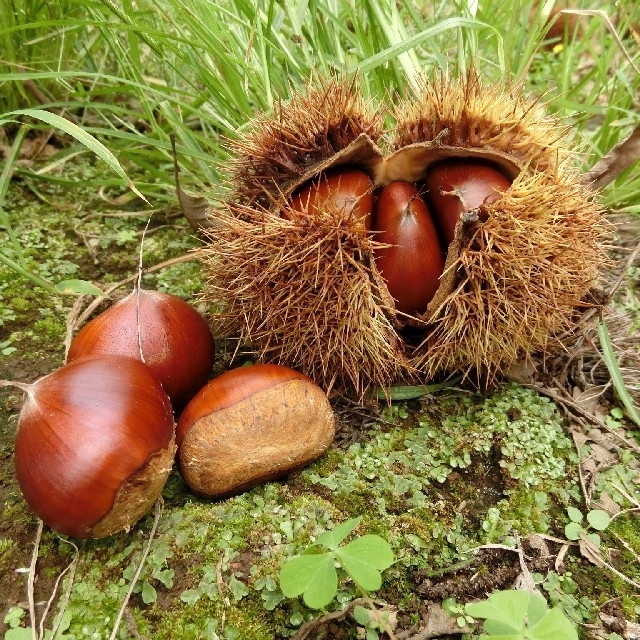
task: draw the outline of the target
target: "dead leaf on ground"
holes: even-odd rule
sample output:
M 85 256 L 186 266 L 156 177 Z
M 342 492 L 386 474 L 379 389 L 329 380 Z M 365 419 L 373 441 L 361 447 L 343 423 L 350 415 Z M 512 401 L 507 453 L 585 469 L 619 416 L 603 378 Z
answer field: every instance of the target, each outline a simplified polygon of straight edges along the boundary
M 457 622 L 457 618 L 450 615 L 437 603 L 429 603 L 426 612 L 423 616 L 424 624 L 420 627 L 401 632 L 396 636 L 396 640 L 426 640 L 443 636 L 460 635 L 471 632 L 470 628 L 466 626 L 460 627 Z
M 599 618 L 608 629 L 622 634 L 622 637 L 626 640 L 640 640 L 640 624 L 635 623 L 625 619 L 600 613 Z
M 174 162 L 174 176 L 176 191 L 181 209 L 183 214 L 193 229 L 198 231 L 203 228 L 213 226 L 208 215 L 208 211 L 210 204 L 204 196 L 188 194 L 181 188 L 179 174 L 179 167 L 178 163 L 174 137 L 172 135 L 171 139 L 172 151 Z
M 606 491 L 602 491 L 598 499 L 592 502 L 592 507 L 604 510 L 611 516 L 613 516 L 621 512 L 621 508 L 619 504 L 615 501 L 611 497 Z
M 627 138 L 613 147 L 609 153 L 598 161 L 591 169 L 591 170 L 582 176 L 583 183 L 594 190 L 600 189 L 614 180 L 626 169 L 630 167 L 640 159 L 640 123 Z
M 607 566 L 602 556 L 602 554 L 598 546 L 590 539 L 589 539 L 585 533 L 581 532 L 579 542 L 579 548 L 583 557 L 596 566 L 601 568 Z

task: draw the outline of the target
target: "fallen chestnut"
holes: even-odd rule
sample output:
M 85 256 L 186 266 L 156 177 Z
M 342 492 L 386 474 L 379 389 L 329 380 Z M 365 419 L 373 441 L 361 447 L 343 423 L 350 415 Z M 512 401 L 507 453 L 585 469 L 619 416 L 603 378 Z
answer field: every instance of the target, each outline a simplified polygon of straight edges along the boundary
M 257 364 L 228 371 L 210 381 L 188 404 L 180 417 L 177 428 L 178 458 L 183 477 L 192 490 L 204 496 L 214 497 L 236 493 L 265 482 L 281 477 L 321 456 L 329 448 L 334 436 L 334 415 L 326 395 L 310 378 L 287 367 L 271 364 Z
M 31 384 L 9 383 L 24 389 L 26 397 L 20 413 L 15 445 L 15 463 L 18 482 L 25 499 L 35 514 L 54 530 L 77 538 L 104 537 L 129 528 L 149 511 L 161 493 L 173 463 L 175 452 L 174 422 L 170 400 L 148 366 L 138 360 L 122 356 L 102 356 L 76 360 Z
M 340 167 L 322 173 L 314 182 L 301 188 L 293 194 L 289 204 L 290 208 L 299 211 L 306 211 L 310 213 L 316 213 L 324 207 L 331 207 L 339 210 L 344 209 L 347 213 L 351 212 L 355 219 L 362 219 L 365 228 L 369 230 L 371 226 L 371 215 L 373 207 L 373 194 L 374 186 L 367 173 L 358 169 Z
M 429 171 L 425 180 L 426 198 L 440 232 L 443 243 L 447 248 L 454 238 L 455 228 L 461 214 L 473 210 L 497 200 L 511 185 L 511 181 L 492 163 L 478 159 L 453 158 L 436 163 Z
M 67 357 L 68 362 L 87 356 L 110 354 L 123 355 L 141 359 L 141 350 L 144 361 L 153 371 L 169 396 L 175 409 L 183 406 L 207 381 L 213 364 L 215 352 L 214 340 L 210 328 L 202 316 L 184 300 L 172 294 L 138 288 L 84 326 L 73 339 Z
M 389 292 L 396 302 L 396 308 L 403 313 L 412 314 L 424 312 L 439 286 L 439 280 L 444 268 L 444 255 L 440 245 L 438 235 L 427 206 L 412 183 L 401 181 L 395 181 L 383 188 L 376 202 L 372 226 L 375 240 L 392 246 L 376 249 L 375 254 L 376 265 L 386 282 Z

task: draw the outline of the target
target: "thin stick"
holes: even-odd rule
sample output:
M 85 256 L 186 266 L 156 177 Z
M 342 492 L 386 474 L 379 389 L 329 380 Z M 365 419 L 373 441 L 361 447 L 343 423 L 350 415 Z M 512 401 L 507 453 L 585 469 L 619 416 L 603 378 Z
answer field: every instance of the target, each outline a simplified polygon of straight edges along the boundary
M 149 536 L 148 540 L 137 568 L 135 574 L 132 579 L 129 589 L 124 599 L 109 640 L 115 640 L 117 633 L 129 601 L 133 593 L 133 591 L 141 573 L 151 548 L 152 543 L 154 538 L 162 511 L 163 500 L 160 497 L 155 504 L 155 510 L 154 521 Z
M 60 607 L 51 630 L 51 637 L 55 638 L 58 629 L 60 625 L 69 600 L 75 576 L 76 569 L 79 558 L 79 551 L 77 546 L 71 541 L 59 538 L 62 541 L 70 545 L 74 548 L 75 552 L 74 558 L 65 569 L 61 572 L 57 578 L 51 595 L 48 601 L 40 621 L 40 625 L 39 636 L 40 640 L 44 640 L 44 624 L 50 608 L 57 592 L 59 584 L 61 580 L 67 572 L 70 572 L 69 580 L 64 593 L 60 601 Z
M 35 612 L 34 589 L 35 574 L 39 550 L 39 547 L 43 530 L 43 521 L 38 518 L 38 528 L 36 534 L 29 572 L 27 587 L 27 593 L 32 640 L 38 640 L 36 628 L 37 624 Z
M 136 293 L 136 314 L 137 336 L 140 358 L 142 362 L 146 362 L 143 351 L 142 344 L 140 308 L 140 292 L 142 283 L 143 271 L 143 248 L 145 235 L 150 224 L 152 213 L 148 218 L 144 229 L 142 233 L 139 250 L 138 268 L 136 284 L 135 284 L 134 289 Z

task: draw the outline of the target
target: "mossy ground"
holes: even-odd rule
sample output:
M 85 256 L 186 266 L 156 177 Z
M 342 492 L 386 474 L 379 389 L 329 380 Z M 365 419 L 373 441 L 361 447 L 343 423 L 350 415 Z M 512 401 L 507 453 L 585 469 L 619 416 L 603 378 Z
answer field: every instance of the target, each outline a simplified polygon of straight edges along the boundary
M 603 567 L 595 567 L 571 546 L 561 568 L 553 566 L 561 545 L 549 541 L 550 559 L 532 547 L 526 537 L 536 532 L 563 539 L 569 504 L 584 511 L 576 451 L 558 407 L 533 391 L 508 385 L 486 395 L 454 389 L 403 404 L 351 407 L 338 403 L 339 427 L 335 445 L 322 459 L 281 482 L 271 483 L 219 502 L 205 501 L 190 493 L 175 470 L 167 483 L 156 535 L 118 634 L 118 638 L 228 638 L 268 640 L 293 636 L 302 623 L 319 614 L 280 593 L 277 574 L 284 561 L 304 549 L 319 534 L 352 517 L 363 516 L 358 533 L 377 533 L 391 544 L 397 562 L 384 573 L 383 587 L 376 596 L 398 609 L 398 630 L 419 624 L 427 602 L 454 598 L 463 602 L 509 586 L 521 570 L 517 554 L 505 549 L 477 549 L 485 545 L 524 546 L 531 568 L 551 602 L 559 604 L 578 624 L 596 624 L 601 610 L 633 621 L 640 611 L 637 589 Z M 30 269 L 54 281 L 75 277 L 99 283 L 117 282 L 136 273 L 141 233 L 150 213 L 130 204 L 118 205 L 118 193 L 99 193 L 102 165 L 79 159 L 64 164 L 53 180 L 34 184 L 15 179 L 4 206 Z M 45 528 L 40 550 L 35 585 L 36 614 L 41 615 L 61 572 L 77 556 L 74 573 L 67 573 L 55 596 L 45 629 L 63 612 L 58 638 L 108 638 L 155 520 L 152 513 L 130 531 L 104 540 L 68 542 Z M 75 299 L 46 294 L 4 267 L 0 271 L 1 378 L 30 382 L 63 364 L 66 320 Z M 0 393 L 0 588 L 4 626 L 26 624 L 27 573 L 38 524 L 21 497 L 13 471 L 13 441 L 22 394 L 4 388 Z M 150 266 L 199 246 L 186 222 L 163 206 L 154 211 L 144 245 L 143 264 Z M 632 581 L 639 581 L 640 525 L 632 512 L 617 517 L 603 536 L 603 547 L 612 548 L 611 562 Z M 164 288 L 195 303 L 202 281 L 196 262 L 183 262 L 144 279 L 146 286 Z M 621 486 L 637 500 L 638 465 L 623 451 L 615 463 L 599 475 L 597 492 L 606 491 L 626 509 L 635 506 L 614 491 Z M 328 609 L 339 609 L 360 594 L 342 574 L 339 593 Z M 357 624 L 349 617 L 328 637 L 357 638 Z M 68 587 L 70 596 L 65 606 L 62 595 Z

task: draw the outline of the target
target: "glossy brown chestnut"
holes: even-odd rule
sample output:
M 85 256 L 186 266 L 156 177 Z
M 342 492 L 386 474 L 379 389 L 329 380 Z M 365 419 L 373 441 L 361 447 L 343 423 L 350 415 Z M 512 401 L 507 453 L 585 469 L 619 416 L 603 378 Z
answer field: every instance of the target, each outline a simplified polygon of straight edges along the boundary
M 210 381 L 186 406 L 179 420 L 177 430 L 178 456 L 181 471 L 188 485 L 197 493 L 210 497 L 232 494 L 280 477 L 316 459 L 328 449 L 334 437 L 334 416 L 326 394 L 308 377 L 287 367 L 271 364 L 258 364 L 228 371 Z
M 452 158 L 439 162 L 430 169 L 425 180 L 426 198 L 439 230 L 443 244 L 448 247 L 454 238 L 455 228 L 462 213 L 476 209 L 484 204 L 488 204 L 500 198 L 502 193 L 510 187 L 511 181 L 492 163 L 479 159 Z
M 102 356 L 76 360 L 24 387 L 26 398 L 20 413 L 15 445 L 15 463 L 18 482 L 26 501 L 37 516 L 55 531 L 78 538 L 103 537 L 127 529 L 149 511 L 161 493 L 173 463 L 175 452 L 174 421 L 169 398 L 147 365 L 132 358 L 121 356 Z
M 72 341 L 67 358 L 68 363 L 82 357 L 109 354 L 123 355 L 141 359 L 138 332 L 138 323 L 140 327 L 140 339 L 144 360 L 160 381 L 176 409 L 182 407 L 207 381 L 213 364 L 215 353 L 214 341 L 210 328 L 202 316 L 185 301 L 175 295 L 149 290 L 137 289 L 83 327 Z
M 403 313 L 412 314 L 424 312 L 439 286 L 439 279 L 444 269 L 444 257 L 436 229 L 427 206 L 414 185 L 408 182 L 396 181 L 383 188 L 376 203 L 372 227 L 375 240 L 392 245 L 387 248 L 377 249 L 375 253 L 376 264 L 387 284 L 389 292 L 396 302 L 396 308 Z
M 347 212 L 352 212 L 354 217 L 363 221 L 365 227 L 368 231 L 371 226 L 371 215 L 373 207 L 373 192 L 374 186 L 368 175 L 362 170 L 345 167 L 339 167 L 324 172 L 309 185 L 304 186 L 294 193 L 289 204 L 293 210 L 315 213 L 324 207 L 330 206 L 339 210 L 343 209 Z

